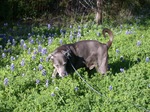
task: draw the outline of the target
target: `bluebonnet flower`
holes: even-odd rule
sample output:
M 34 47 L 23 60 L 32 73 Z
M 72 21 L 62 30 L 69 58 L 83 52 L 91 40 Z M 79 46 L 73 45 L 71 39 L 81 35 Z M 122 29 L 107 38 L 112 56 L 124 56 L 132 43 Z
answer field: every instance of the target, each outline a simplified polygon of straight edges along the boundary
M 26 50 L 27 48 L 27 46 L 25 42 L 23 45 L 23 49 Z
M 7 86 L 9 81 L 8 77 L 7 79 L 6 77 L 4 80 L 4 85 Z
M 4 23 L 4 26 L 8 26 L 8 23 Z
M 72 34 L 71 33 L 70 36 L 69 35 L 70 38 L 70 42 L 73 38 Z
M 42 57 L 40 58 L 40 62 L 43 62 L 44 61 Z
M 48 27 L 49 30 L 51 27 L 51 25 L 50 24 L 47 25 Z
M 55 96 L 54 92 L 52 92 L 51 95 L 53 98 Z
M 40 63 L 38 67 L 40 71 L 43 70 L 43 65 L 41 64 Z
M 6 56 L 6 54 L 4 53 L 2 53 L 2 58 L 5 58 Z
M 120 29 L 124 28 L 123 27 L 122 23 L 120 26 Z
M 140 46 L 141 45 L 141 41 L 138 40 L 137 42 L 137 46 Z
M 79 30 L 77 36 L 79 39 L 81 36 L 81 32 Z
M 0 49 L 1 51 L 3 47 L 1 46 L 3 45 L 0 45 Z
M 23 58 L 21 62 L 20 61 L 21 66 L 24 66 L 25 64 L 25 59 Z
M 47 78 L 45 86 L 48 87 L 49 83 L 49 80 Z
M 32 55 L 32 60 L 35 60 L 36 56 L 37 55 Z
M 100 37 L 100 33 L 98 32 L 97 31 L 97 36 Z
M 113 88 L 114 87 L 110 85 L 109 88 L 109 90 L 112 90 Z
M 53 41 L 51 37 L 49 37 L 48 40 L 48 45 L 51 45 L 52 41 Z
M 15 59 L 14 55 L 13 57 L 12 55 L 10 58 L 11 61 L 14 61 Z
M 124 68 L 120 68 L 120 72 L 124 72 Z
M 116 53 L 120 54 L 118 53 L 120 53 L 119 49 L 116 49 Z
M 60 89 L 57 87 L 55 87 L 55 90 L 58 91 Z
M 63 40 L 61 38 L 59 42 L 62 46 L 63 43 Z
M 146 62 L 149 62 L 150 61 L 148 56 L 147 58 L 146 56 Z
M 132 31 L 128 30 L 126 32 L 127 35 L 132 34 Z
M 40 82 L 40 80 L 36 79 L 36 84 L 37 86 Z
M 11 71 L 14 71 L 15 67 L 14 63 L 12 63 L 10 67 Z
M 72 24 L 71 26 L 70 24 L 70 28 L 73 28 Z
M 41 54 L 42 52 L 42 56 L 43 55 L 47 54 L 47 49 L 45 48 L 43 48 Z
M 39 53 L 42 52 L 42 46 L 40 45 L 38 45 L 38 51 Z
M 42 71 L 42 75 L 45 76 L 46 74 L 46 70 L 44 68 Z
M 15 46 L 16 42 L 14 38 L 12 41 L 12 45 Z
M 24 42 L 24 40 L 22 38 L 20 41 L 21 46 L 23 46 Z
M 73 89 L 77 92 L 79 88 L 77 86 Z

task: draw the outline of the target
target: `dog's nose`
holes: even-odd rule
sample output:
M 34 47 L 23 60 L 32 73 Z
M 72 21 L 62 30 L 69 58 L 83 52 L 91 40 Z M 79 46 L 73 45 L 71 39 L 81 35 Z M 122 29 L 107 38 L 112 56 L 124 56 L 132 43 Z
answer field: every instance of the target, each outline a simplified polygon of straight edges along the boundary
M 63 77 L 68 75 L 68 73 L 66 72 L 64 72 L 59 76 Z

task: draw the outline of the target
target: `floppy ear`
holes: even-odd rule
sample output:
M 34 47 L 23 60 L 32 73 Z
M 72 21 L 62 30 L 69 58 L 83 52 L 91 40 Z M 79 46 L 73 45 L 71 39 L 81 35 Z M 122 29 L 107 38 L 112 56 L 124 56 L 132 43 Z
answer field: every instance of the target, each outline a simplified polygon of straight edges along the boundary
M 48 55 L 47 59 L 49 60 L 53 60 L 54 58 L 53 54 L 52 53 Z
M 68 49 L 67 51 L 63 51 L 65 50 L 61 51 L 63 55 L 64 54 L 67 58 L 71 56 L 70 53 L 72 52 Z

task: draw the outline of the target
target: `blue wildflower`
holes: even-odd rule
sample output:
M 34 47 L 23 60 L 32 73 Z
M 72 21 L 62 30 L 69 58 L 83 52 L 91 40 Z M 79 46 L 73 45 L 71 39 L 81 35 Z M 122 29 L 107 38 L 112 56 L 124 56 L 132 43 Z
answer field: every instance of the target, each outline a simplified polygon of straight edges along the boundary
M 32 60 L 35 60 L 36 56 L 34 55 L 32 55 Z
M 8 77 L 7 79 L 6 77 L 4 80 L 4 85 L 7 86 L 9 81 Z
M 37 86 L 40 82 L 40 80 L 36 79 L 36 84 Z
M 22 38 L 20 41 L 21 46 L 23 46 L 24 42 L 24 40 Z
M 48 27 L 49 30 L 51 27 L 51 25 L 50 24 L 47 25 Z
M 81 32 L 79 30 L 77 36 L 79 39 L 81 36 Z
M 120 72 L 124 72 L 124 68 L 120 68 Z
M 24 66 L 25 64 L 25 59 L 23 58 L 21 62 L 20 61 L 21 66 Z
M 110 85 L 109 88 L 109 90 L 112 90 L 113 88 L 114 87 Z
M 48 40 L 48 45 L 51 45 L 52 41 L 53 41 L 51 37 L 49 37 Z
M 40 63 L 38 67 L 40 71 L 43 70 L 43 65 L 41 64 Z
M 25 42 L 23 45 L 23 49 L 26 50 L 27 48 L 27 46 Z
M 44 68 L 42 71 L 42 75 L 45 76 L 46 74 L 46 70 Z
M 4 53 L 2 53 L 2 58 L 5 58 L 6 56 L 6 54 Z
M 53 98 L 55 96 L 54 92 L 52 92 L 51 95 Z
M 76 87 L 73 89 L 77 92 L 79 88 L 77 87 Z
M 70 36 L 69 35 L 70 38 L 70 42 L 73 38 L 72 34 L 71 33 Z
M 47 54 L 47 49 L 45 48 L 43 48 L 41 52 L 43 56 L 44 55 Z
M 31 54 L 31 48 L 28 48 L 28 54 Z
M 43 62 L 44 61 L 42 57 L 40 58 L 40 62 Z
M 0 45 L 0 49 L 1 51 L 3 47 L 1 46 L 3 45 Z
M 120 54 L 118 53 L 120 53 L 119 49 L 116 49 L 116 53 Z
M 137 42 L 137 46 L 140 46 L 141 45 L 141 41 L 138 40 Z
M 15 46 L 16 42 L 14 38 L 12 41 L 12 45 Z
M 49 83 L 49 80 L 47 78 L 45 86 L 48 87 Z
M 97 31 L 97 36 L 100 37 L 100 33 L 98 32 Z
M 12 63 L 10 67 L 11 71 L 14 71 L 15 67 L 14 63 Z
M 148 56 L 147 58 L 146 56 L 146 62 L 149 62 L 150 61 Z
M 55 90 L 58 91 L 60 89 L 57 87 L 55 87 Z
M 40 45 L 38 45 L 38 51 L 39 53 L 42 52 L 42 46 Z
M 8 23 L 4 23 L 4 26 L 8 26 Z
M 15 59 L 14 55 L 13 57 L 12 55 L 10 58 L 11 61 L 14 61 Z
M 63 43 L 63 40 L 61 38 L 59 41 L 60 45 L 64 44 Z
M 70 24 L 70 28 L 73 28 L 72 24 L 71 26 Z

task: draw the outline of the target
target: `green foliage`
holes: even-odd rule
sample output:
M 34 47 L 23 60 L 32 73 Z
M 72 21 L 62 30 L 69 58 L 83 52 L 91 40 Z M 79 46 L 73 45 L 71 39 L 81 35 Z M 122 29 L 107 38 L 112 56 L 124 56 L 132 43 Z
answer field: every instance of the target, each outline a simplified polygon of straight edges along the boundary
M 0 47 L 0 111 L 5 112 L 15 111 L 16 112 L 37 112 L 41 111 L 72 112 L 110 112 L 126 112 L 124 111 L 133 112 L 150 111 L 150 107 L 149 103 L 150 99 L 149 92 L 150 94 L 150 59 L 150 47 L 149 45 L 150 41 L 149 34 L 150 30 L 149 26 L 150 20 L 147 19 L 144 23 L 144 26 L 141 18 L 136 18 L 132 25 L 127 23 L 120 25 L 114 26 L 114 24 L 105 24 L 102 26 L 98 26 L 92 22 L 88 22 L 84 24 L 74 24 L 71 28 L 67 27 L 60 29 L 54 26 L 26 27 L 17 24 L 1 26 L 3 30 L 0 31 L 0 34 L 7 34 L 4 36 L 8 39 L 8 37 L 13 35 L 13 39 L 17 42 L 14 45 L 14 40 L 8 41 L 3 48 Z M 89 73 L 83 68 L 79 69 L 78 71 L 85 80 L 95 89 L 100 92 L 101 96 L 89 88 L 80 78 L 76 73 L 70 74 L 66 77 L 62 78 L 51 78 L 53 67 L 51 62 L 46 61 L 47 55 L 53 51 L 54 49 L 62 44 L 71 43 L 81 40 L 91 39 L 106 43 L 108 38 L 104 39 L 101 32 L 104 27 L 110 28 L 113 32 L 114 36 L 114 41 L 111 48 L 109 50 L 109 60 L 110 70 L 103 76 L 95 71 L 94 70 Z M 10 32 L 9 28 L 12 28 L 14 33 Z M 0 43 L 4 42 L 4 38 L 2 38 Z M 19 31 L 19 27 L 23 27 L 22 30 Z M 25 34 L 20 32 L 26 31 Z M 40 65 L 44 67 L 42 69 Z

